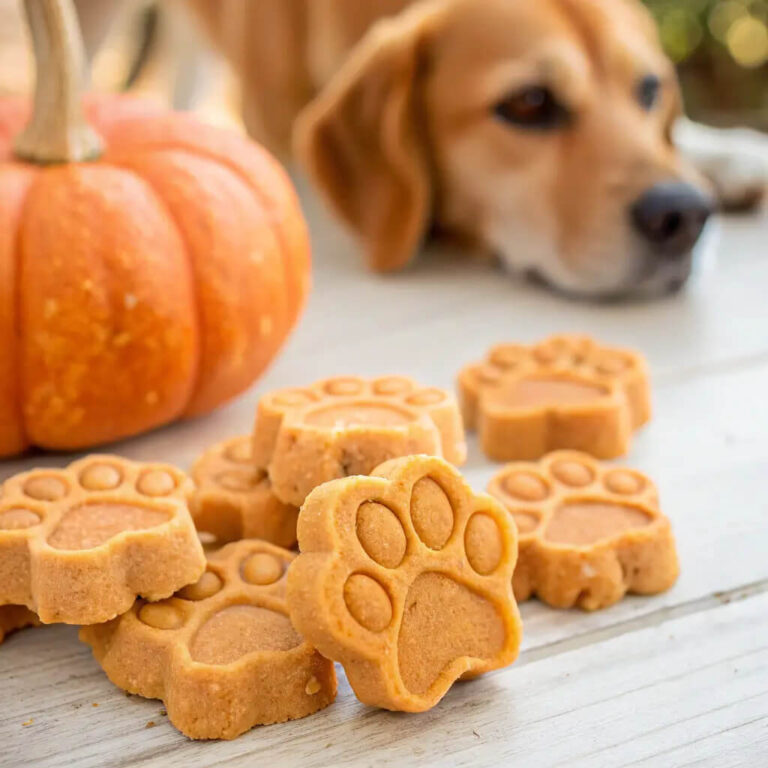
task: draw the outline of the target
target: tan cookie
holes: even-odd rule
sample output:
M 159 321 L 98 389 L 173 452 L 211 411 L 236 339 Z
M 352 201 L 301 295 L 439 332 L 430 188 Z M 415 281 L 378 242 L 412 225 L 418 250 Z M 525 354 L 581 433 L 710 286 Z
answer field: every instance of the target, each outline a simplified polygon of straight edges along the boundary
M 0 606 L 0 643 L 11 633 L 29 626 L 39 626 L 40 623 L 38 617 L 31 611 L 24 606 L 14 605 Z
M 198 531 L 211 534 L 219 544 L 246 538 L 257 538 L 291 549 L 296 543 L 296 524 L 298 516 L 298 507 L 283 503 L 274 495 L 266 470 L 253 466 L 251 436 L 243 436 L 224 441 L 209 448 L 195 463 L 191 473 L 197 489 L 190 502 L 190 509 Z
M 109 623 L 81 628 L 80 639 L 92 647 L 94 655 L 114 685 L 144 697 L 162 699 L 172 724 L 193 739 L 234 738 L 255 726 L 302 718 L 330 705 L 337 691 L 333 663 L 324 658 L 295 632 L 287 616 L 284 573 L 294 554 L 262 541 L 246 540 L 230 544 L 209 556 L 208 568 L 199 581 L 159 604 L 138 600 L 132 609 Z
M 340 377 L 321 381 L 307 388 L 276 391 L 265 396 L 259 401 L 254 438 L 254 461 L 256 467 L 267 467 L 276 495 L 285 502 L 300 506 L 308 493 L 323 482 L 351 475 L 367 474 L 387 459 L 414 454 L 439 455 L 457 466 L 466 460 L 466 446 L 461 418 L 455 398 L 444 390 L 420 387 L 411 379 L 399 375 L 370 380 L 357 377 Z
M 516 599 L 523 600 L 535 595 L 552 606 L 566 608 L 576 605 L 588 611 L 604 608 L 620 600 L 626 593 L 653 594 L 666 590 L 675 583 L 679 571 L 675 544 L 669 521 L 659 510 L 655 486 L 648 477 L 632 469 L 605 466 L 583 453 L 558 450 L 535 464 L 518 462 L 507 465 L 490 482 L 488 490 L 506 506 L 515 519 L 519 533 L 519 556 L 513 582 Z
M 435 705 L 458 677 L 468 677 L 511 664 L 517 656 L 522 628 L 510 585 L 517 552 L 515 527 L 505 510 L 489 495 L 473 493 L 459 472 L 442 458 L 413 456 L 385 462 L 369 477 L 353 477 L 329 482 L 310 493 L 300 513 L 298 529 L 300 553 L 288 573 L 288 602 L 293 625 L 326 656 L 342 663 L 355 694 L 365 703 L 393 710 L 424 711 Z
M 646 364 L 642 356 L 627 349 L 605 347 L 584 336 L 554 336 L 534 346 L 503 344 L 492 348 L 483 362 L 465 367 L 459 374 L 459 394 L 466 429 L 477 430 L 483 450 L 491 458 L 498 461 L 533 460 L 554 449 L 578 449 L 604 459 L 617 457 L 627 452 L 633 431 L 650 419 L 650 388 Z
M 62 470 L 40 469 L 18 475 L 5 481 L 0 506 L 0 604 L 20 604 L 35 611 L 43 623 L 61 622 L 79 624 L 105 621 L 129 609 L 138 595 L 153 599 L 165 598 L 184 585 L 195 581 L 205 568 L 205 558 L 186 504 L 192 485 L 184 473 L 168 465 L 135 463 L 113 456 L 89 456 Z

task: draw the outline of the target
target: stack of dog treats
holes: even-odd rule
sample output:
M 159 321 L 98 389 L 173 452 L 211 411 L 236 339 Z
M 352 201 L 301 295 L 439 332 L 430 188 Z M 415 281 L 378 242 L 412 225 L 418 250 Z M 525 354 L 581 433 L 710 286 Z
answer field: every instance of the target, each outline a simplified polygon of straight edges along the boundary
M 405 376 L 332 378 L 304 388 L 269 392 L 259 403 L 253 434 L 216 444 L 198 458 L 190 478 L 170 465 L 134 463 L 114 456 L 89 456 L 62 470 L 35 470 L 7 480 L 0 496 L 0 634 L 37 622 L 81 624 L 80 635 L 113 683 L 131 693 L 164 701 L 171 722 L 190 738 L 234 738 L 254 726 L 305 717 L 329 705 L 336 695 L 335 661 L 342 664 L 354 693 L 367 705 L 413 712 L 432 708 L 455 682 L 514 662 L 523 632 L 516 603 L 534 595 L 553 606 L 598 609 L 617 602 L 628 591 L 649 595 L 670 587 L 678 574 L 674 540 L 650 479 L 634 470 L 605 466 L 598 461 L 625 453 L 632 431 L 649 419 L 648 381 L 643 359 L 627 350 L 607 349 L 584 337 L 554 337 L 534 346 L 501 345 L 459 374 L 460 403 L 445 390 L 423 387 Z M 511 462 L 492 478 L 487 495 L 473 491 L 456 468 L 467 458 L 463 424 L 477 430 L 488 457 Z

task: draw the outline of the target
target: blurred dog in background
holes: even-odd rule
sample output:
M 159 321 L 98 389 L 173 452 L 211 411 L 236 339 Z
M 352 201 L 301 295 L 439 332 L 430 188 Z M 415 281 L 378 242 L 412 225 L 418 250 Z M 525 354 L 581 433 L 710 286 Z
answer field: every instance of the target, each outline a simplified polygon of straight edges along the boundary
M 448 232 L 497 255 L 510 270 L 534 275 L 563 292 L 588 297 L 654 296 L 678 290 L 691 274 L 694 247 L 717 200 L 734 207 L 758 201 L 766 179 L 717 133 L 682 124 L 689 152 L 676 147 L 672 133 L 682 113 L 674 68 L 661 49 L 653 20 L 638 0 L 229 0 L 188 0 L 240 78 L 243 119 L 250 133 L 280 154 L 286 151 L 294 132 L 297 155 L 334 209 L 361 239 L 374 270 L 396 270 L 409 263 L 429 232 Z M 102 29 L 106 3 L 80 0 L 80 16 L 87 30 L 93 13 Z

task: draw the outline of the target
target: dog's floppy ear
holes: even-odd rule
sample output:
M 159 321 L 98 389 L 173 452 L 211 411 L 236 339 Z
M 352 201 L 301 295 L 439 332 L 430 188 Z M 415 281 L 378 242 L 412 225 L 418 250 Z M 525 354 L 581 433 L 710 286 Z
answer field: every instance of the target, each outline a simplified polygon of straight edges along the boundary
M 418 250 L 430 221 L 432 198 L 428 154 L 424 145 L 424 128 L 420 119 L 420 83 L 427 35 L 437 12 L 417 7 L 395 17 L 378 22 L 358 44 L 342 67 L 322 92 L 304 111 L 297 122 L 294 137 L 297 156 L 338 214 L 361 238 L 366 248 L 370 267 L 380 271 L 396 270 L 404 266 Z

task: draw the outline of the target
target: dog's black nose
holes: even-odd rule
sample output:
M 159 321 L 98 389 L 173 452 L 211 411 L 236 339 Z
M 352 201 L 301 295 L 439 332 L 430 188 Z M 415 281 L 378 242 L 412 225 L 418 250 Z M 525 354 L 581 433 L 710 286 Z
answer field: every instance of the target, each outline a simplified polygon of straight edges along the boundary
M 643 194 L 632 206 L 631 215 L 634 227 L 645 239 L 656 247 L 661 256 L 675 257 L 685 255 L 695 244 L 713 210 L 711 201 L 704 193 L 692 185 L 686 183 L 669 181 L 656 184 Z

